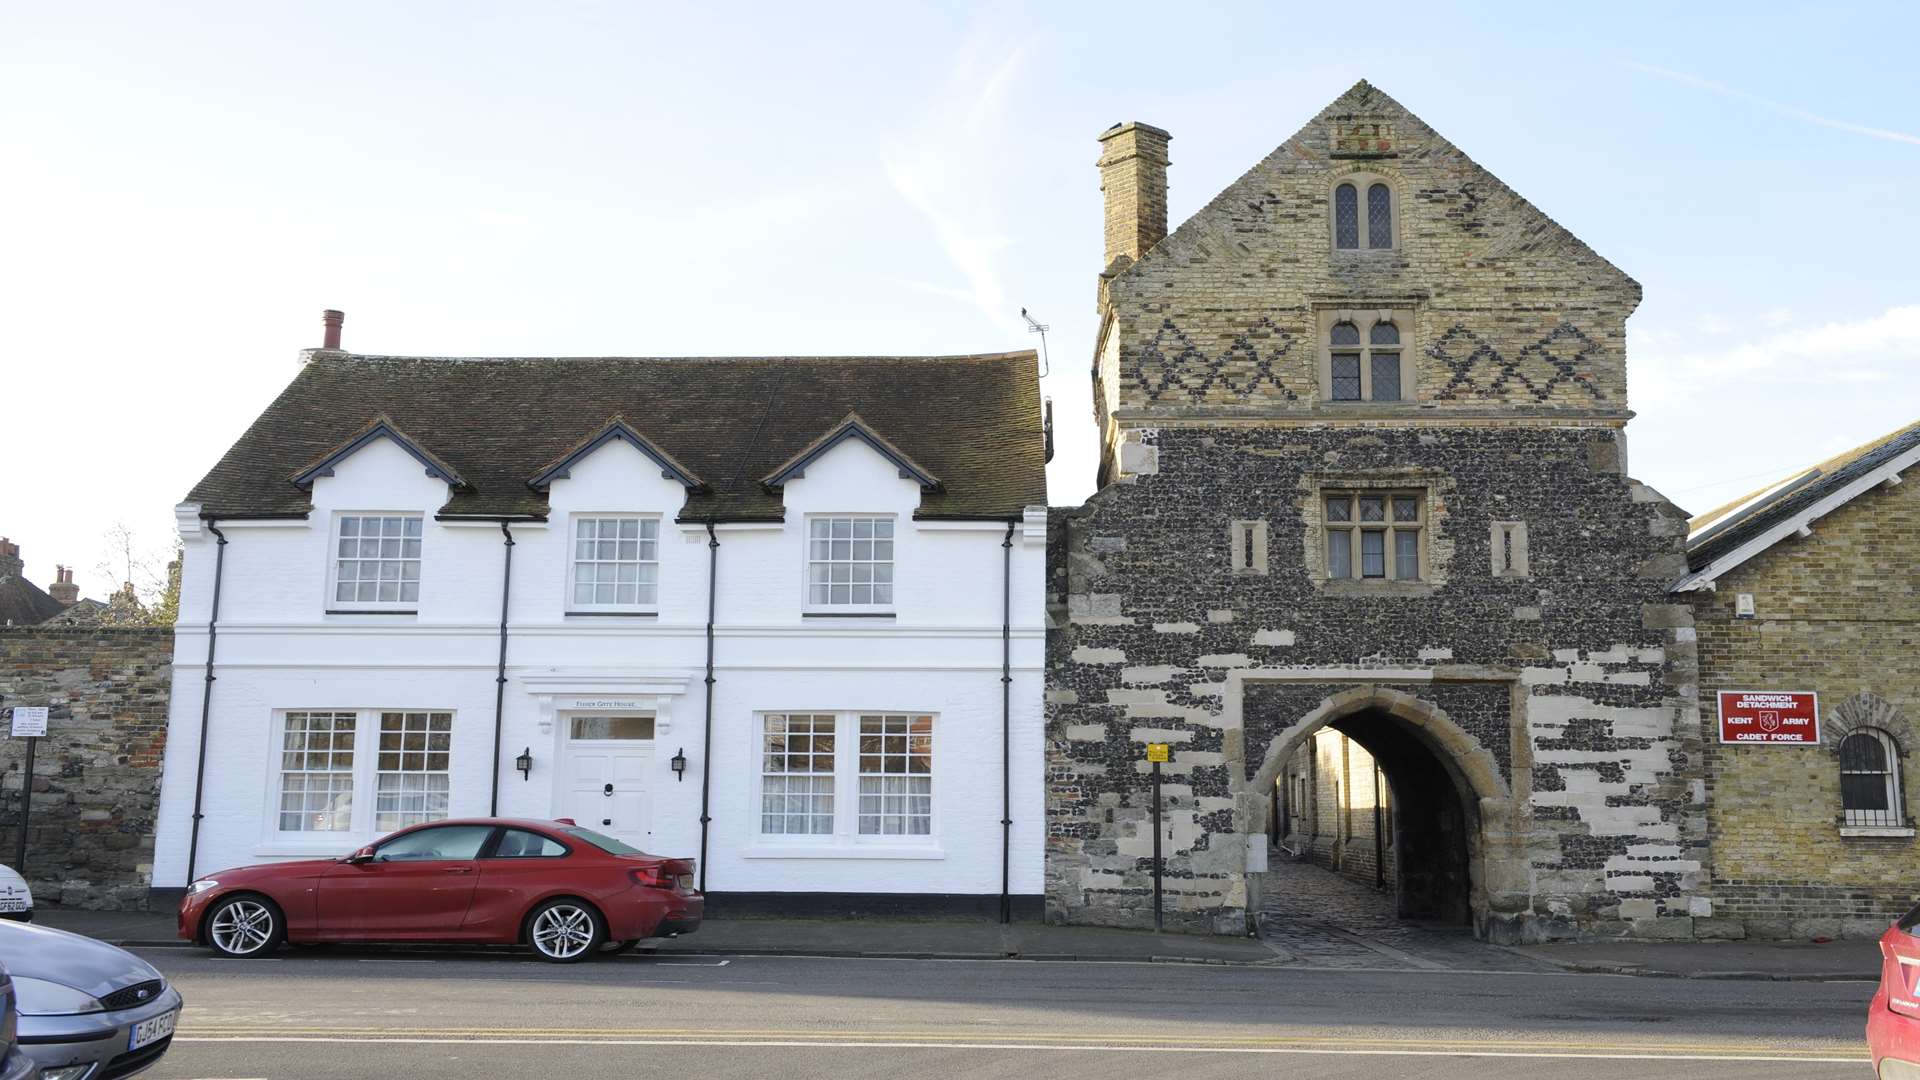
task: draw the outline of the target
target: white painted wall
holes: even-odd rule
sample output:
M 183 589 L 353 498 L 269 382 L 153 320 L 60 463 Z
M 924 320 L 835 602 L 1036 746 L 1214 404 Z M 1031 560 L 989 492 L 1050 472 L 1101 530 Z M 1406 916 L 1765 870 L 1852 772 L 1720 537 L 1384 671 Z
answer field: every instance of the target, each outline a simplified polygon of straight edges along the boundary
M 786 485 L 784 523 L 720 526 L 708 884 L 709 890 L 995 894 L 1000 886 L 1002 544 L 1007 526 L 994 522 L 913 522 L 921 491 L 871 448 L 850 439 Z M 315 482 L 308 520 L 220 523 L 227 540 L 196 874 L 268 859 L 344 853 L 372 835 L 275 833 L 281 709 L 451 709 L 455 714 L 451 768 L 455 816 L 488 812 L 503 542 L 498 524 L 435 522 L 447 488 L 393 443 L 379 439 Z M 559 811 L 558 771 L 568 712 L 584 700 L 643 701 L 657 712 L 650 848 L 665 855 L 694 856 L 699 846 L 708 553 L 706 529 L 673 524 L 685 493 L 636 448 L 610 441 L 551 487 L 549 523 L 515 523 L 508 662 L 501 745 L 500 813 L 546 817 Z M 798 850 L 759 837 L 758 712 L 787 710 L 933 712 L 935 836 L 917 845 L 851 837 Z M 1040 893 L 1044 842 L 1041 716 L 1044 588 L 1044 511 L 1036 508 L 1015 531 L 1012 553 L 1012 892 Z M 216 545 L 188 506 L 181 509 L 185 549 L 174 690 L 155 857 L 155 886 L 185 885 Z M 417 512 L 425 516 L 421 596 L 416 615 L 326 615 L 333 518 L 341 511 Z M 803 616 L 807 514 L 888 514 L 896 516 L 896 605 L 893 619 L 822 619 Z M 564 614 L 573 513 L 659 514 L 659 612 L 653 617 L 583 617 Z M 527 746 L 535 765 L 524 782 L 510 763 Z M 679 782 L 668 765 L 677 750 L 690 762 Z

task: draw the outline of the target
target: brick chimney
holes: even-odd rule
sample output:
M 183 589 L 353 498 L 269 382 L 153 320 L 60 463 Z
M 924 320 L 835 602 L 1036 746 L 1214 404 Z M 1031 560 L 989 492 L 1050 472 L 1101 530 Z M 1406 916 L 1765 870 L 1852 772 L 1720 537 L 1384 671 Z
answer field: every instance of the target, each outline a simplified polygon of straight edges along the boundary
M 1098 161 L 1104 198 L 1105 267 L 1110 267 L 1121 255 L 1134 262 L 1167 234 L 1167 180 L 1169 132 L 1136 121 L 1115 125 L 1098 137 L 1103 150 Z
M 323 311 L 323 350 L 341 351 L 341 336 L 344 314 L 341 310 L 327 309 Z
M 0 536 L 0 581 L 19 576 L 23 571 L 24 566 L 18 545 L 12 542 L 6 537 Z
M 71 606 L 76 603 L 79 597 L 78 587 L 73 581 L 73 568 L 56 565 L 56 581 L 46 590 L 50 596 L 64 606 Z

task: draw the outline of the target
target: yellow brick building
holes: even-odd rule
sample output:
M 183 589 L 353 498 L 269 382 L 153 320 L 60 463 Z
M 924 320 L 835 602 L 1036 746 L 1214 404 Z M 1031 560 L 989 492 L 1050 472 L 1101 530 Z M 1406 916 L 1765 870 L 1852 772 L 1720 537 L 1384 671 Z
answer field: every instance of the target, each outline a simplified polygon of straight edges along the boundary
M 1695 922 L 1701 936 L 1805 937 L 1878 934 L 1920 896 L 1920 845 L 1913 826 L 1920 813 L 1920 505 L 1920 422 L 1691 521 L 1688 574 L 1675 588 L 1694 597 L 1699 649 L 1701 716 L 1714 726 L 1720 690 L 1812 691 L 1818 695 L 1820 740 L 1809 745 L 1706 744 L 1712 916 Z

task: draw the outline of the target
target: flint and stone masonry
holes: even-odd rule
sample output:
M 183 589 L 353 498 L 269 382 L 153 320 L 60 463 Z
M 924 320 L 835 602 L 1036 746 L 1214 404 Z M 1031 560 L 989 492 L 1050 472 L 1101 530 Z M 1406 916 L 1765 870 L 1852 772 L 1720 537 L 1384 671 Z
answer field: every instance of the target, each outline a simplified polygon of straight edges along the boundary
M 35 749 L 25 874 L 38 902 L 102 909 L 144 908 L 147 902 L 173 661 L 173 633 L 170 628 L 38 627 L 0 629 L 0 706 L 48 706 L 48 734 Z M 0 861 L 13 862 L 20 824 L 25 740 L 8 738 L 0 727 Z
M 1362 745 L 1388 775 L 1394 806 L 1395 889 L 1402 914 L 1470 923 L 1489 940 L 1516 941 L 1594 934 L 1689 936 L 1712 908 L 1705 887 L 1706 810 L 1693 612 L 1666 592 L 1685 567 L 1685 514 L 1625 472 L 1625 325 L 1640 287 L 1386 95 L 1361 82 L 1171 234 L 1164 237 L 1167 133 L 1126 124 L 1101 136 L 1108 265 L 1100 280 L 1095 402 L 1103 439 L 1101 490 L 1082 507 L 1054 512 L 1049 540 L 1047 907 L 1053 922 L 1150 926 L 1152 844 L 1144 744 L 1171 743 L 1163 834 L 1169 928 L 1244 934 L 1261 903 L 1277 780 L 1315 731 L 1332 726 Z M 1339 495 L 1350 513 L 1388 505 L 1411 536 L 1387 541 L 1385 577 L 1368 578 L 1357 546 L 1346 578 L 1330 563 L 1329 542 L 1362 523 L 1333 515 Z M 1374 400 L 1334 400 L 1332 335 L 1341 323 L 1388 347 L 1368 356 Z M 1338 187 L 1352 184 L 1368 240 L 1344 247 Z

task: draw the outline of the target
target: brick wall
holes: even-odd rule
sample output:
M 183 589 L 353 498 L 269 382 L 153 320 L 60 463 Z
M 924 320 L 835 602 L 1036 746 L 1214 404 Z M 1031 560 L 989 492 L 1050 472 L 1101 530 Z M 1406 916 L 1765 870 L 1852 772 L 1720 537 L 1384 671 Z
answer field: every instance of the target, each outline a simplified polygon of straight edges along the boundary
M 1339 732 L 1322 728 L 1296 750 L 1294 758 L 1283 774 L 1312 776 L 1318 781 L 1310 785 L 1309 805 L 1290 807 L 1305 826 L 1295 827 L 1307 860 L 1369 886 L 1393 886 L 1395 879 L 1392 837 L 1391 792 L 1377 762 L 1363 746 Z M 1374 814 L 1374 792 L 1382 792 L 1380 814 Z
M 173 635 L 170 629 L 28 627 L 0 630 L 0 706 L 49 705 L 49 735 L 38 743 L 30 808 L 26 873 L 38 901 L 97 908 L 135 908 L 146 904 L 170 689 Z M 25 741 L 0 737 L 0 861 L 14 862 L 20 820 Z
M 1717 690 L 1814 690 L 1820 697 L 1823 744 L 1819 746 L 1709 745 L 1707 751 L 1714 904 L 1727 933 L 1758 936 L 1875 935 L 1920 897 L 1920 847 L 1913 836 L 1842 836 L 1838 740 L 1855 723 L 1886 729 L 1899 747 L 1908 825 L 1920 810 L 1920 552 L 1920 485 L 1910 481 L 1867 492 L 1814 524 L 1809 538 L 1790 537 L 1719 579 L 1714 591 L 1697 593 L 1702 714 L 1715 717 Z M 1751 620 L 1733 617 L 1735 597 L 1752 593 L 1757 611 Z

